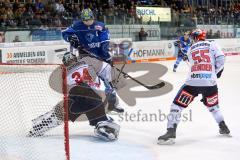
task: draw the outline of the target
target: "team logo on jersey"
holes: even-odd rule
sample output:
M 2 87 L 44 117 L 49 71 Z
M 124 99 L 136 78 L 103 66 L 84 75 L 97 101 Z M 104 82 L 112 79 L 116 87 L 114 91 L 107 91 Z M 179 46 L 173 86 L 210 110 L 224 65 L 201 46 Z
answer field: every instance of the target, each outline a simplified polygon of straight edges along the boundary
M 194 74 L 194 72 L 191 76 L 191 78 L 192 78 L 195 79 L 193 78 L 204 79 L 210 79 L 212 76 L 212 74 Z
M 94 37 L 95 36 L 91 33 L 87 33 L 85 36 L 85 38 L 88 42 L 92 42 L 92 41 Z
M 176 102 L 178 102 L 182 107 L 186 107 L 192 102 L 194 97 L 192 97 L 194 96 L 186 91 L 182 90 L 178 97 L 177 96 Z
M 103 27 L 99 25 L 95 25 L 95 29 L 101 31 L 103 30 Z

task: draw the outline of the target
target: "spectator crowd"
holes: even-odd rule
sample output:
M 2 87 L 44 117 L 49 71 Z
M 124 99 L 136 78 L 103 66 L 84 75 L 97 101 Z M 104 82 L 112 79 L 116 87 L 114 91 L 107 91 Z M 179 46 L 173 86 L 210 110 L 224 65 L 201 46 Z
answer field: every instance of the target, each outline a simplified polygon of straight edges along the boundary
M 200 5 L 196 5 L 190 4 L 194 1 L 186 0 L 87 0 L 83 0 L 76 3 L 70 3 L 72 0 L 50 0 L 46 1 L 42 0 L 25 0 L 25 3 L 21 3 L 17 0 L 0 0 L 0 27 L 15 27 L 19 28 L 22 27 L 26 28 L 30 27 L 66 27 L 79 17 L 80 13 L 83 8 L 90 8 L 94 11 L 96 18 L 108 24 L 120 24 L 124 21 L 129 24 L 142 24 L 142 20 L 136 14 L 136 6 L 147 5 L 163 7 L 171 7 L 172 15 L 172 22 L 174 26 L 192 26 L 196 24 L 240 24 L 240 3 L 233 1 L 230 6 L 223 5 L 223 6 L 212 4 L 211 3 L 207 6 L 202 4 Z

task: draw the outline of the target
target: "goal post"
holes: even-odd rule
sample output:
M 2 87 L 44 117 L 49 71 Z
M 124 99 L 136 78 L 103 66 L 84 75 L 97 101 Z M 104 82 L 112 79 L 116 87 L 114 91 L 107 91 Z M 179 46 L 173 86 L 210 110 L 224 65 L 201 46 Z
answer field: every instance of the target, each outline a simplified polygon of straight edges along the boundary
M 49 64 L 0 64 L 0 160 L 45 160 L 49 159 L 54 160 L 70 160 L 68 116 L 68 105 L 67 82 L 66 69 L 63 65 Z M 55 114 L 63 115 L 62 124 L 50 130 L 40 137 L 29 137 L 28 135 L 33 126 L 33 120 L 42 115 L 54 109 L 58 103 L 63 104 L 63 110 L 57 110 L 64 113 L 57 113 Z

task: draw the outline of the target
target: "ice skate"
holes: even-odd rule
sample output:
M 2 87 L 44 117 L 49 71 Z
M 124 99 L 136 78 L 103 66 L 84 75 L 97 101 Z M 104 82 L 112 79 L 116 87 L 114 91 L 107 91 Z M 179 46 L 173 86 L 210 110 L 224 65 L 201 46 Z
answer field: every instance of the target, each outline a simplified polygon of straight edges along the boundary
M 175 144 L 176 132 L 176 124 L 174 128 L 169 128 L 167 129 L 167 133 L 163 135 L 158 138 L 158 144 L 163 145 L 170 145 Z
M 109 104 L 109 106 L 108 107 L 112 114 L 120 114 L 124 113 L 124 109 L 118 104 Z
M 115 114 L 113 113 L 121 114 L 125 111 L 124 110 L 119 104 L 118 97 L 117 99 L 116 95 L 112 94 L 107 95 L 109 96 L 108 99 L 109 97 L 108 102 L 108 109 L 111 113 Z
M 222 135 L 230 136 L 230 131 L 224 121 L 221 121 L 219 124 L 219 133 Z

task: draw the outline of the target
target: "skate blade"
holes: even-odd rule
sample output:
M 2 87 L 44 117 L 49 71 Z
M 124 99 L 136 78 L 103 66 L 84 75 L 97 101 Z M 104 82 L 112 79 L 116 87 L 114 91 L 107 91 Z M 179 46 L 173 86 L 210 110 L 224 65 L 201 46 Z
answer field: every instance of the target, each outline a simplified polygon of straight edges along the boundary
M 232 135 L 230 134 L 220 134 L 220 136 L 225 137 L 232 137 Z
M 113 135 L 110 136 L 110 135 L 106 137 L 105 135 L 98 134 L 96 135 L 95 136 L 95 137 L 105 141 L 108 142 L 114 141 L 118 139 Z
M 113 111 L 110 111 L 106 114 L 111 115 L 123 115 L 124 112 L 120 113 L 121 112 L 117 112 L 112 110 Z
M 171 145 L 175 144 L 175 139 L 174 138 L 170 138 L 167 140 L 158 140 L 158 144 L 161 145 Z

